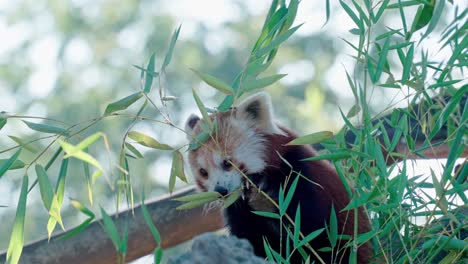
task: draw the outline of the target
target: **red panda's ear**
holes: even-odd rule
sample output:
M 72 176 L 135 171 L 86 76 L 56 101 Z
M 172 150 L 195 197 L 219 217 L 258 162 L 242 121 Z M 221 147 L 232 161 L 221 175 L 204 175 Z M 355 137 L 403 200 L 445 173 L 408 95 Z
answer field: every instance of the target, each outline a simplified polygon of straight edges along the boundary
M 271 104 L 271 99 L 267 93 L 262 92 L 253 95 L 243 100 L 237 108 L 237 117 L 241 119 L 245 119 L 253 121 L 254 126 L 261 130 L 263 132 L 267 134 L 283 134 L 283 132 L 279 129 L 275 123 L 273 114 L 273 110 Z
M 193 137 L 193 131 L 196 125 L 200 119 L 197 115 L 193 114 L 191 114 L 187 120 L 184 129 L 187 134 L 187 137 L 190 141 Z

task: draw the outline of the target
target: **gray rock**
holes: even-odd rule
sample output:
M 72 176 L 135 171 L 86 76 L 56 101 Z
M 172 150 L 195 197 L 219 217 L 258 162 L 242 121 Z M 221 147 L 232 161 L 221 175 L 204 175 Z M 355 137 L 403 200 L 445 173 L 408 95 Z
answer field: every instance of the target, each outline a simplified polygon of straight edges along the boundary
M 212 233 L 206 233 L 194 238 L 191 251 L 176 257 L 170 257 L 167 264 L 236 264 L 240 263 L 245 264 L 263 264 L 270 263 L 261 258 L 254 255 L 252 246 L 247 240 L 238 238 L 234 236 L 219 235 Z

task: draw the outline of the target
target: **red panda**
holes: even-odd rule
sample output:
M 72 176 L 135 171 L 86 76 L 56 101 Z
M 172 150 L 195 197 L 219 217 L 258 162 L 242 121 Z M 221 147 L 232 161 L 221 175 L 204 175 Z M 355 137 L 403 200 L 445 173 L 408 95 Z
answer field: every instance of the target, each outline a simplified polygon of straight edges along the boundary
M 230 233 L 240 238 L 246 238 L 252 244 L 256 255 L 265 256 L 263 240 L 266 239 L 273 249 L 284 254 L 286 246 L 287 234 L 285 229 L 281 229 L 279 220 L 256 215 L 252 211 L 279 212 L 274 204 L 262 194 L 260 190 L 278 203 L 280 185 L 287 192 L 293 180 L 288 178 L 301 176 L 286 214 L 294 219 L 298 205 L 301 211 L 301 232 L 306 235 L 329 224 L 331 209 L 333 205 L 337 216 L 339 234 L 354 235 L 354 211 L 341 211 L 350 201 L 343 185 L 334 168 L 326 161 L 302 161 L 303 159 L 318 155 L 312 147 L 305 145 L 298 146 L 286 144 L 297 137 L 296 132 L 277 124 L 274 120 L 270 97 L 265 93 L 258 93 L 244 100 L 237 106 L 225 112 L 218 112 L 210 115 L 211 122 L 216 122 L 216 128 L 208 140 L 199 147 L 189 151 L 188 156 L 190 166 L 197 186 L 200 191 L 217 191 L 224 196 L 240 188 L 242 193 L 240 198 L 233 204 L 224 210 L 225 221 Z M 310 245 L 326 263 L 347 263 L 352 246 L 345 247 L 346 240 L 338 240 L 338 250 L 331 252 L 321 252 L 317 250 L 331 246 L 326 232 L 322 232 L 318 237 L 311 241 Z M 187 121 L 185 129 L 190 140 L 203 132 L 200 118 L 192 114 Z M 372 256 L 372 249 L 370 243 L 363 243 L 357 250 L 357 263 L 369 263 Z M 357 216 L 359 235 L 371 230 L 369 220 L 364 208 L 359 208 Z M 297 252 L 289 259 L 292 263 L 302 263 L 302 258 Z M 310 254 L 311 260 L 315 260 L 314 255 Z M 282 225 L 288 224 L 285 220 Z M 250 182 L 257 187 L 252 187 Z

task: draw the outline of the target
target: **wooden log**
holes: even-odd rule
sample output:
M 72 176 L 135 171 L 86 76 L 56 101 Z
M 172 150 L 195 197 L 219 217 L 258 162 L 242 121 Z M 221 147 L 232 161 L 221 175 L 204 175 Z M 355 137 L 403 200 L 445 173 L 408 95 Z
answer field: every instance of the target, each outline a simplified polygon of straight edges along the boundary
M 102 226 L 101 221 L 95 221 L 83 231 L 70 238 L 60 240 L 59 237 L 71 231 L 54 235 L 48 243 L 47 238 L 29 244 L 24 247 L 20 263 L 50 264 L 61 263 L 104 264 L 116 264 L 118 256 L 112 242 Z M 202 207 L 186 210 L 174 210 L 181 203 L 172 199 L 187 195 L 195 192 L 194 187 L 189 187 L 170 196 L 165 196 L 146 203 L 153 222 L 160 232 L 162 240 L 162 248 L 169 248 L 188 240 L 201 233 L 218 230 L 223 227 L 223 223 L 220 211 L 214 210 L 205 213 Z M 119 213 L 117 218 L 114 214 L 113 219 L 121 233 L 128 221 L 129 233 L 128 247 L 126 258 L 127 262 L 152 253 L 157 246 L 144 219 L 140 206 L 134 208 L 133 215 L 131 209 Z M 6 252 L 0 255 L 0 263 L 4 263 L 6 258 Z

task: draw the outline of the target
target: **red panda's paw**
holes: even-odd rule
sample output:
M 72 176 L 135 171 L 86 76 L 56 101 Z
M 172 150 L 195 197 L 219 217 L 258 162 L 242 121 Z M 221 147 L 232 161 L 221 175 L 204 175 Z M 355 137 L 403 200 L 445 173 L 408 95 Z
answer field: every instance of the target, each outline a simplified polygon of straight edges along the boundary
M 276 208 L 271 199 L 269 199 L 268 194 L 262 191 L 260 186 L 254 186 L 247 180 L 243 180 L 241 187 L 241 199 L 247 201 L 250 207 L 255 211 L 276 212 Z

